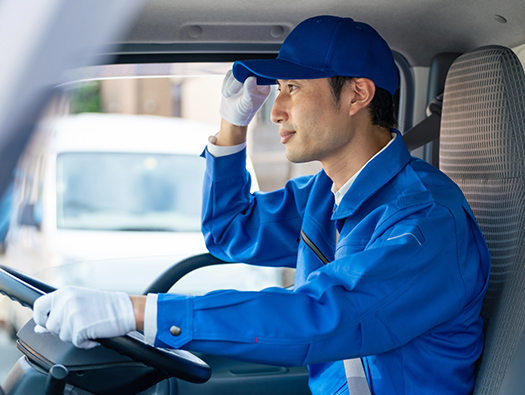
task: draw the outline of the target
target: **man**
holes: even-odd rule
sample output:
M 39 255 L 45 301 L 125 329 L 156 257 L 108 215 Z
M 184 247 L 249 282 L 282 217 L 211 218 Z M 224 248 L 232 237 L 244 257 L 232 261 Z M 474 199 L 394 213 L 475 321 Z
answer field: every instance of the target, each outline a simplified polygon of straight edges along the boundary
M 203 230 L 210 252 L 220 258 L 260 265 L 296 267 L 295 290 L 269 289 L 258 292 L 219 291 L 200 297 L 156 295 L 129 298 L 123 294 L 110 294 L 74 289 L 61 290 L 61 297 L 50 295 L 36 301 L 34 321 L 77 345 L 91 345 L 89 339 L 119 335 L 144 325 L 146 338 L 157 346 L 189 349 L 262 363 L 282 365 L 309 365 L 312 394 L 348 393 L 343 360 L 360 357 L 372 394 L 470 394 L 474 384 L 474 365 L 483 348 L 482 321 L 479 314 L 488 278 L 490 259 L 483 237 L 459 188 L 443 174 L 426 163 L 411 157 L 399 133 L 394 128 L 392 97 L 399 82 L 392 54 L 386 43 L 370 26 L 345 18 L 322 16 L 304 20 L 286 39 L 277 59 L 236 62 L 224 82 L 220 133 L 212 138 L 203 156 L 208 160 L 204 188 Z M 289 160 L 296 162 L 319 160 L 324 168 L 320 173 L 291 180 L 284 188 L 273 192 L 249 194 L 250 179 L 245 167 L 246 126 L 269 94 L 268 84 L 276 83 L 280 92 L 273 107 L 271 119 L 280 126 L 279 133 Z

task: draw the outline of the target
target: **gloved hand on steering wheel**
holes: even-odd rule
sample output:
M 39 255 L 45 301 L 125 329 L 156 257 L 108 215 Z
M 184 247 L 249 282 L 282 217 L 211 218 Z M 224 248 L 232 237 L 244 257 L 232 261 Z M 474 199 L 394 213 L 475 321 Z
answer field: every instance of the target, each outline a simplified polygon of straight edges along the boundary
M 35 332 L 39 333 L 50 332 L 58 336 L 62 341 L 71 342 L 76 346 L 82 348 L 92 348 L 99 344 L 92 339 L 116 337 L 124 335 L 136 329 L 136 325 L 133 305 L 128 295 L 122 292 L 108 292 L 76 287 L 65 287 L 36 299 L 33 308 L 33 318 L 36 324 Z
M 223 81 L 222 90 L 222 98 L 219 111 L 221 117 L 232 124 L 240 126 L 247 126 L 268 97 L 272 88 L 268 85 L 257 85 L 256 77 L 252 76 L 246 79 L 244 84 L 235 79 L 231 70 L 226 75 Z

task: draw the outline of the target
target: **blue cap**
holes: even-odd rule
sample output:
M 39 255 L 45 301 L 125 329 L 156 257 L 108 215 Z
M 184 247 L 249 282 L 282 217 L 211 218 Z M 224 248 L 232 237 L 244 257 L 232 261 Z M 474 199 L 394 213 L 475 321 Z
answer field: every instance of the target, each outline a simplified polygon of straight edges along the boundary
M 276 84 L 276 80 L 325 78 L 335 76 L 345 76 L 363 78 L 367 78 L 373 81 L 376 86 L 384 89 L 393 95 L 397 89 L 399 78 L 392 52 L 385 40 L 368 24 L 357 22 L 352 19 L 325 15 L 306 19 L 293 29 L 283 43 L 277 58 L 272 59 L 237 61 L 233 66 L 233 73 L 236 79 L 243 83 L 249 76 L 256 76 L 258 85 L 267 85 Z

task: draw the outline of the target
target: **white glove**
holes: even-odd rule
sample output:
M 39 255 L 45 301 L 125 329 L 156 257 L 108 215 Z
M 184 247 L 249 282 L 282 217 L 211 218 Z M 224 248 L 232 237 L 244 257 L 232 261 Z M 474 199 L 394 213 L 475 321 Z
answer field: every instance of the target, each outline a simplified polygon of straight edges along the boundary
M 235 79 L 231 70 L 226 75 L 223 81 L 222 90 L 222 98 L 219 110 L 220 116 L 227 121 L 235 125 L 242 126 L 247 126 L 250 122 L 255 114 L 264 103 L 268 97 L 271 91 L 271 87 L 267 85 L 258 86 L 256 82 L 256 77 L 252 76 L 247 78 L 244 84 Z
M 132 303 L 128 295 L 122 292 L 110 292 L 74 287 L 65 287 L 36 299 L 33 309 L 33 318 L 36 324 L 35 332 L 40 333 L 50 332 L 58 336 L 62 341 L 71 342 L 76 346 L 82 348 L 92 348 L 100 344 L 90 340 L 94 339 L 115 337 L 124 335 L 136 329 L 135 317 Z

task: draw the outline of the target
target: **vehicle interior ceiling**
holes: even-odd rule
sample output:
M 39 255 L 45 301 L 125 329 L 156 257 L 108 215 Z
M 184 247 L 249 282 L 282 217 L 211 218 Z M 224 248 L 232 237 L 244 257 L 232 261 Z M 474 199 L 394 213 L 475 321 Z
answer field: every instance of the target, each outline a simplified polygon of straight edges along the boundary
M 503 2 L 488 0 L 432 0 L 423 2 L 416 0 L 400 0 L 393 2 L 385 0 L 352 0 L 343 2 L 339 0 L 278 0 L 253 1 L 243 0 L 231 0 L 219 2 L 212 0 L 194 0 L 190 2 L 167 0 L 148 0 L 123 38 L 110 48 L 100 63 L 145 63 L 217 61 L 232 61 L 237 59 L 275 57 L 284 38 L 301 21 L 314 15 L 329 14 L 349 17 L 371 24 L 387 41 L 398 56 L 398 62 L 406 65 L 408 72 L 400 78 L 404 83 L 403 105 L 410 109 L 408 118 L 401 124 L 403 132 L 424 119 L 426 106 L 434 97 L 442 92 L 445 84 L 444 77 L 451 63 L 457 56 L 487 45 L 501 45 L 519 51 L 525 44 L 525 3 L 521 0 L 507 0 Z M 511 351 L 504 355 L 505 363 L 500 373 L 496 365 L 484 373 L 498 381 L 498 389 L 504 379 L 506 366 L 518 363 L 519 358 L 525 359 L 525 351 L 515 354 Z M 436 140 L 433 144 L 418 150 L 417 155 L 437 165 L 439 148 Z M 514 336 L 512 349 L 520 347 L 524 325 L 520 318 L 525 316 L 525 312 L 518 309 L 513 312 L 520 328 Z M 525 305 L 523 293 L 504 290 L 498 292 L 521 296 L 521 305 Z M 493 388 L 485 391 L 477 387 L 476 393 L 499 393 Z M 516 237 L 523 240 L 524 236 L 520 229 Z M 519 255 L 520 245 L 513 249 Z M 520 53 L 523 62 L 525 50 Z

